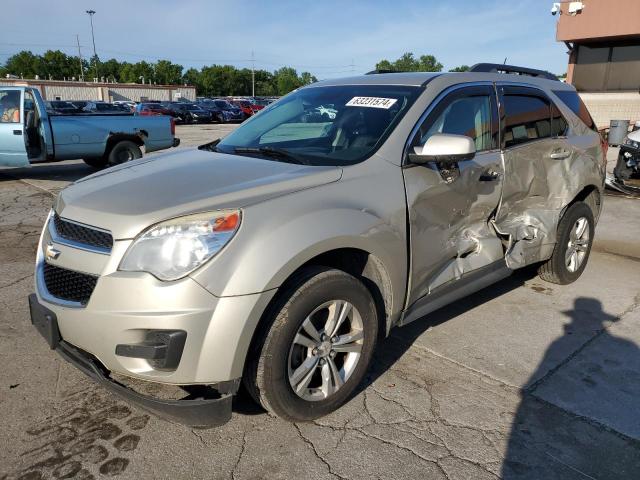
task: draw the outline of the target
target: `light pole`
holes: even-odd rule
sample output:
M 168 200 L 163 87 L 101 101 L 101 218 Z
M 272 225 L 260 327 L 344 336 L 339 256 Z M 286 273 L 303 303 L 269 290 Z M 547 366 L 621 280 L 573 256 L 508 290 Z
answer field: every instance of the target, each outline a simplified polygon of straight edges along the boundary
M 95 77 L 96 79 L 99 78 L 98 73 L 97 54 L 96 52 L 95 41 L 93 24 L 92 20 L 93 16 L 96 12 L 93 10 L 87 10 L 86 12 L 90 17 L 91 28 L 93 47 L 94 55 Z

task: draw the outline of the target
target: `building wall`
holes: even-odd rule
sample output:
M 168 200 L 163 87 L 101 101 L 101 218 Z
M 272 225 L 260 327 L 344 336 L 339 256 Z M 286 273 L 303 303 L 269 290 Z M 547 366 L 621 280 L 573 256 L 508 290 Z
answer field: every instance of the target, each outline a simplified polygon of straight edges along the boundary
M 589 93 L 583 92 L 579 94 L 592 116 L 598 128 L 604 128 L 609 126 L 611 120 L 629 120 L 632 122 L 640 121 L 640 93 L 634 92 Z
M 125 84 L 53 81 L 20 79 L 0 79 L 0 85 L 15 86 L 30 86 L 38 89 L 45 100 L 55 100 L 57 96 L 62 100 L 102 100 L 106 101 L 125 100 L 140 101 L 144 98 L 151 100 L 173 100 L 177 99 L 176 92 L 182 98 L 195 100 L 196 96 L 195 87 L 188 86 Z
M 640 0 L 583 0 L 584 8 L 581 13 L 574 16 L 568 14 L 569 3 L 563 3 L 561 9 L 562 13 L 559 17 L 557 29 L 557 41 L 569 41 L 569 42 L 640 35 Z

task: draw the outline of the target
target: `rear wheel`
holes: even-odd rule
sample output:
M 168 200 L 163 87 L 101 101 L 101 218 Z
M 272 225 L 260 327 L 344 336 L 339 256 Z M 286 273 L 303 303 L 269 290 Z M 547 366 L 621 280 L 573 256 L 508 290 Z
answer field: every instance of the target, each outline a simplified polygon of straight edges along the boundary
M 296 277 L 274 308 L 265 329 L 252 351 L 244 377 L 245 385 L 254 398 L 266 409 L 289 421 L 308 421 L 325 415 L 337 409 L 351 397 L 366 373 L 376 344 L 378 325 L 377 313 L 372 296 L 362 282 L 347 273 L 323 267 L 311 267 Z
M 124 140 L 119 142 L 112 148 L 107 157 L 107 165 L 111 166 L 116 165 L 140 158 L 142 157 L 142 153 L 138 145 L 131 141 Z
M 562 284 L 568 284 L 577 280 L 585 269 L 589 257 L 594 235 L 594 216 L 590 207 L 585 202 L 577 202 L 569 207 L 559 223 L 555 248 L 551 258 L 540 267 L 539 274 L 542 279 L 551 283 Z

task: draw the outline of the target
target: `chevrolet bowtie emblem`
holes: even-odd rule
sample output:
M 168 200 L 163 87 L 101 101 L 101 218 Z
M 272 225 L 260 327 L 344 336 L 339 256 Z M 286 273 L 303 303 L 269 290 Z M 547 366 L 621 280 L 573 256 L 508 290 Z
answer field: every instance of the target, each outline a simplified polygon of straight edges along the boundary
M 51 243 L 49 243 L 46 247 L 45 251 L 45 255 L 47 260 L 55 260 L 59 257 L 61 252 L 59 250 L 55 249 Z

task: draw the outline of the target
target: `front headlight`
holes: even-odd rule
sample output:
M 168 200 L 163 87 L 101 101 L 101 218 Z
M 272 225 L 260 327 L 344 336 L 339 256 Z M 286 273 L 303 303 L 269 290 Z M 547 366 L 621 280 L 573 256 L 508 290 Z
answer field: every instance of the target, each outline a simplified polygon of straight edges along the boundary
M 239 228 L 241 220 L 241 212 L 237 210 L 204 213 L 180 217 L 157 224 L 149 228 L 137 237 L 129 248 L 119 266 L 120 271 L 141 271 L 150 273 L 161 280 L 169 281 L 178 279 L 185 276 L 209 260 L 227 244 Z
M 628 146 L 635 149 L 640 149 L 640 142 L 632 140 L 627 137 L 624 141 L 624 145 Z

